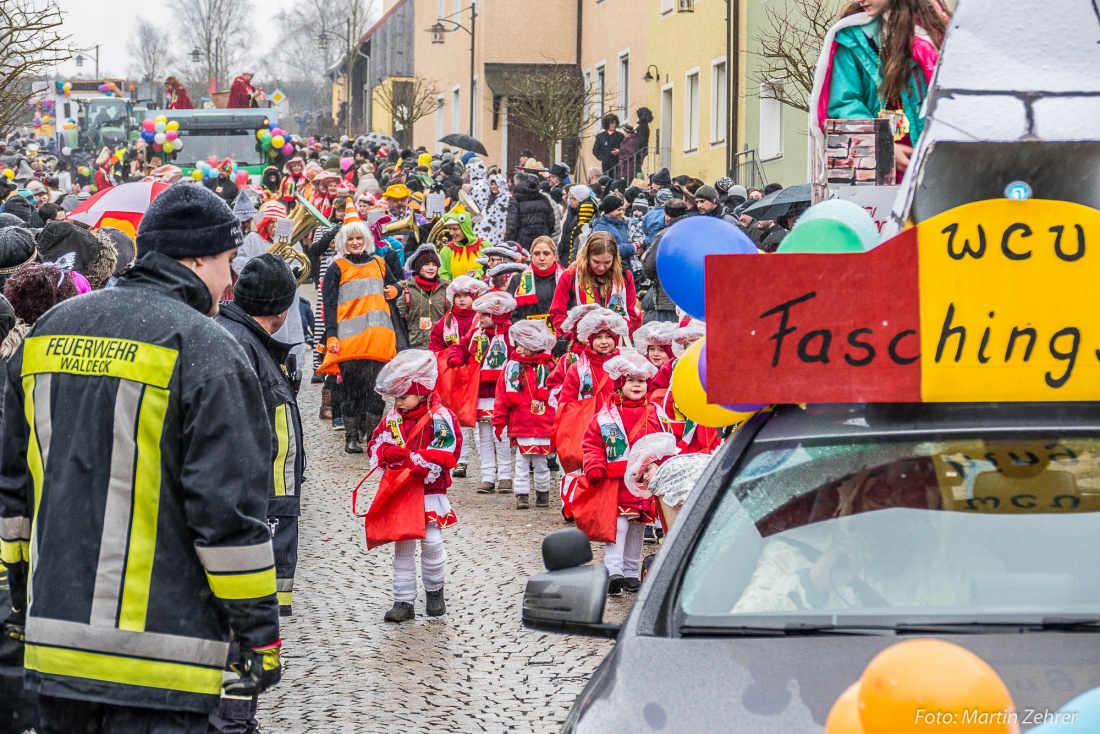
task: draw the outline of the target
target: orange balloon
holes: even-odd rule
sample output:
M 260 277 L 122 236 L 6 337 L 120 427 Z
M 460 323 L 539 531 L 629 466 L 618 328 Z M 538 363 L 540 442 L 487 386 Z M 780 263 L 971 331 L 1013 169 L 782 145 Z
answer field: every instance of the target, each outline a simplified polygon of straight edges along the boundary
M 860 717 L 865 734 L 1018 734 L 1014 704 L 1007 688 L 996 672 L 982 659 L 967 649 L 942 640 L 920 639 L 898 643 L 884 650 L 869 663 L 864 673 L 859 693 Z
M 859 708 L 859 695 L 862 681 L 857 681 L 841 694 L 832 708 L 825 724 L 825 734 L 866 734 L 861 722 Z

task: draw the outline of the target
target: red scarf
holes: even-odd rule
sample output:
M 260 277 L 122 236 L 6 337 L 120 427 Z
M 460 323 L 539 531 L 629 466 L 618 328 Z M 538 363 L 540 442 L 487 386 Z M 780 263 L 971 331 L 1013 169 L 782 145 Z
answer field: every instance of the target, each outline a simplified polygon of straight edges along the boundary
M 413 279 L 426 293 L 431 294 L 440 285 L 438 277 L 430 281 L 423 279 L 418 275 L 414 275 Z

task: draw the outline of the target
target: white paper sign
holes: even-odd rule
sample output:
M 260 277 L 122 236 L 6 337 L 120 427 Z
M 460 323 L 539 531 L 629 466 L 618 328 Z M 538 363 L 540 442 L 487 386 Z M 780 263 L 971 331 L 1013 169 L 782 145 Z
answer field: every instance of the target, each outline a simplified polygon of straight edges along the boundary
M 275 240 L 283 240 L 288 241 L 292 238 L 294 229 L 294 220 L 287 218 L 281 218 L 276 221 L 274 236 Z
M 445 204 L 446 198 L 444 194 L 440 193 L 429 193 L 426 197 L 426 217 L 431 218 L 442 216 L 445 212 Z
M 372 226 L 376 222 L 383 216 L 387 215 L 389 213 L 384 209 L 370 209 L 367 213 L 367 222 L 368 226 Z

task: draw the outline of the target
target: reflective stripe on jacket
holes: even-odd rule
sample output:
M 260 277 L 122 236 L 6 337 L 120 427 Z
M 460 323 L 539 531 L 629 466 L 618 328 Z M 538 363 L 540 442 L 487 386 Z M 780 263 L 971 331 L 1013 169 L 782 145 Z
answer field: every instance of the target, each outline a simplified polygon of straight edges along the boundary
M 338 372 L 337 364 L 346 360 L 365 359 L 387 362 L 396 355 L 396 339 L 389 306 L 384 295 L 386 269 L 384 260 L 378 255 L 363 264 L 356 264 L 342 257 L 333 262 L 340 272 L 339 291 L 336 312 L 336 335 L 340 344 L 340 354 L 327 353 L 319 371 L 323 374 L 334 374 Z

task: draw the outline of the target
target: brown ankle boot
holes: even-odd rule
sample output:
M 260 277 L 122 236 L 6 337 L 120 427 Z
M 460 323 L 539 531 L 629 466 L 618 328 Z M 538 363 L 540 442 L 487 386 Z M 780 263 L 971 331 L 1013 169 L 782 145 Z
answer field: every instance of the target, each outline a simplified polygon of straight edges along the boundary
M 323 387 L 321 395 L 321 402 L 319 414 L 319 419 L 329 421 L 333 419 L 332 405 L 332 390 Z

